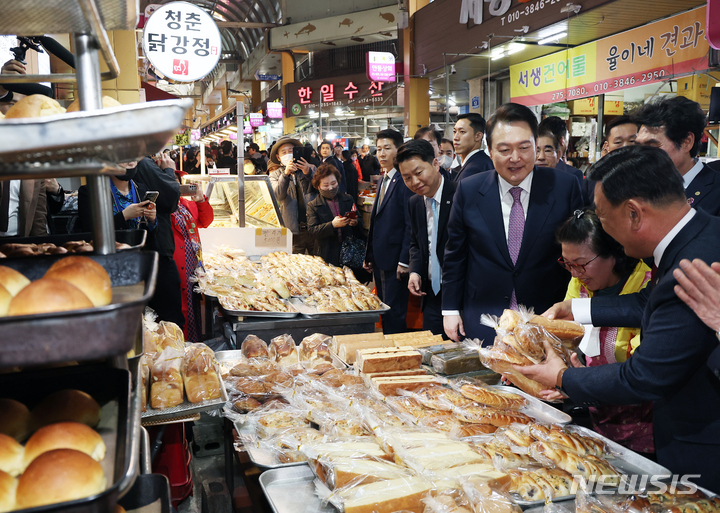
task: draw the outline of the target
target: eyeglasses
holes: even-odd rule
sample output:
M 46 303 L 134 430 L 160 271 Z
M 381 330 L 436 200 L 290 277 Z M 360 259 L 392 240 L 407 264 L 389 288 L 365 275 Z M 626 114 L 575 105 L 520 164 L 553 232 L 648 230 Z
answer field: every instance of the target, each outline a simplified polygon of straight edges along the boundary
M 597 255 L 584 264 L 572 264 L 565 261 L 562 257 L 557 260 L 560 265 L 570 272 L 574 270 L 580 274 L 584 274 L 587 266 L 601 255 Z

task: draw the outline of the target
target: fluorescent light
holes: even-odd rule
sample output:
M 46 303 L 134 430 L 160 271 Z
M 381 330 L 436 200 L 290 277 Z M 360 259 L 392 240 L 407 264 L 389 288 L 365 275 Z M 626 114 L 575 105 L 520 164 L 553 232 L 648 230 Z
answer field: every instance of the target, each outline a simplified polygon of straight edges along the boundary
M 525 45 L 524 45 L 520 43 L 510 43 L 509 47 L 507 51 L 507 55 L 511 55 L 517 53 L 525 48 Z
M 546 38 L 539 41 L 538 40 L 538 45 L 542 45 L 555 41 L 557 41 L 567 36 L 567 32 L 562 32 Z
M 538 36 L 541 39 L 547 38 L 556 34 L 567 31 L 567 23 L 563 23 L 553 27 L 549 27 L 539 31 Z
M 503 52 L 504 53 L 499 53 L 494 56 L 491 57 L 491 60 L 497 60 L 503 58 L 507 56 L 507 54 Z

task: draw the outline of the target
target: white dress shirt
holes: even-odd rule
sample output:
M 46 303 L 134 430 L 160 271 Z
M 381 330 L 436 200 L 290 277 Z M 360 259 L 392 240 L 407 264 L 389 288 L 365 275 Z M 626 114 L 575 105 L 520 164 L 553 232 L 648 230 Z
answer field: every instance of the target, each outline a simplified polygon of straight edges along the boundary
M 654 264 L 659 269 L 662 257 L 666 249 L 672 241 L 694 216 L 697 212 L 691 208 L 688 212 L 666 235 L 658 244 L 653 252 Z M 571 305 L 573 317 L 576 321 L 582 324 L 592 324 L 591 309 L 591 298 L 582 298 L 580 299 L 573 299 Z
M 468 160 L 471 157 L 475 154 L 482 150 L 478 149 L 477 149 L 472 151 L 465 157 L 465 158 L 461 160 L 459 155 L 458 154 L 458 159 L 460 162 L 461 166 L 465 164 Z
M 437 212 L 439 218 L 441 206 L 442 193 L 444 185 L 444 177 L 441 173 L 441 182 L 438 189 L 432 198 L 425 197 L 424 201 L 426 213 L 426 220 L 428 239 L 428 251 L 430 256 L 428 264 L 428 279 L 432 282 L 431 258 L 432 260 L 432 245 L 431 241 L 434 235 L 435 237 L 434 228 L 435 224 L 432 210 L 431 201 L 437 202 Z
M 7 232 L 0 232 L 0 237 L 18 236 L 18 224 L 19 204 L 20 196 L 21 180 L 11 180 L 5 184 L 10 186 L 9 208 L 8 221 L 8 228 Z
M 692 181 L 694 180 L 703 168 L 704 164 L 697 158 L 695 165 L 683 176 L 683 180 L 684 184 L 683 185 L 684 189 L 687 189 Z

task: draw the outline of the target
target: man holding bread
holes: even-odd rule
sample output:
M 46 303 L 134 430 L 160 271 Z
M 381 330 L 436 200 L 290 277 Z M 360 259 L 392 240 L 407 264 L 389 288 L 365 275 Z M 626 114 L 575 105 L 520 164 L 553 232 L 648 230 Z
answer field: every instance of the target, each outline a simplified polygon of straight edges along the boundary
M 658 462 L 676 474 L 700 476 L 691 481 L 714 491 L 720 490 L 720 474 L 717 470 L 720 452 L 720 384 L 707 364 L 718 343 L 714 328 L 708 327 L 674 291 L 678 282 L 674 274 L 684 260 L 701 259 L 708 262 L 720 261 L 720 219 L 690 206 L 686 200 L 682 177 L 665 150 L 648 146 L 628 146 L 612 152 L 598 162 L 590 174 L 597 182 L 595 188 L 596 211 L 604 230 L 622 245 L 627 255 L 636 258 L 653 258 L 655 269 L 641 323 L 641 344 L 628 361 L 587 368 L 568 368 L 551 350 L 545 363 L 527 367 L 515 366 L 517 371 L 547 387 L 543 395 L 554 398 L 558 388 L 575 403 L 591 406 L 607 404 L 635 404 L 645 401 L 653 401 L 655 446 Z M 600 303 L 593 297 L 591 311 L 594 324 L 602 326 L 607 322 L 623 325 L 622 319 L 638 294 L 607 297 Z M 582 323 L 578 312 L 565 301 L 554 306 L 545 315 L 560 318 L 574 318 Z

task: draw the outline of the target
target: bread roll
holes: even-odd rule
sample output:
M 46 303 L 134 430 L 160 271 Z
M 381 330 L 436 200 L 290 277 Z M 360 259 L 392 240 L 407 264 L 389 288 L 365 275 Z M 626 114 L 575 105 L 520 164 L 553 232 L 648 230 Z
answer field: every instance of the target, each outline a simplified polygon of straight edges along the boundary
M 23 509 L 79 499 L 98 494 L 104 491 L 106 487 L 106 479 L 101 465 L 83 452 L 70 449 L 58 449 L 43 454 L 35 459 L 20 477 L 18 481 L 16 504 L 18 509 Z
M 112 107 L 121 106 L 122 104 L 118 101 L 110 96 L 104 95 L 102 99 L 102 108 L 108 108 Z M 74 100 L 67 108 L 66 112 L 73 112 L 80 111 L 79 99 Z
M 13 476 L 19 475 L 24 467 L 23 462 L 23 458 L 24 448 L 13 438 L 6 435 L 0 434 L 0 471 L 3 471 Z
M 49 425 L 40 429 L 32 435 L 25 445 L 24 462 L 23 468 L 27 467 L 35 459 L 42 454 L 57 449 L 73 449 L 85 453 L 96 461 L 100 461 L 105 457 L 106 447 L 101 436 L 93 429 L 84 424 L 73 422 L 62 422 Z
M 90 258 L 83 256 L 71 256 L 62 259 L 48 269 L 44 277 L 66 281 L 74 285 L 82 291 L 92 302 L 95 307 L 111 304 L 112 296 L 111 281 L 109 276 L 105 269 L 99 264 Z M 70 263 L 63 262 L 70 259 Z
M 11 301 L 13 297 L 10 293 L 4 286 L 0 285 L 0 317 L 6 316 Z
M 34 94 L 23 98 L 13 105 L 5 114 L 5 119 L 22 118 L 30 118 L 47 116 L 59 114 L 63 114 L 66 110 L 55 100 L 42 94 Z
M 100 422 L 101 410 L 97 402 L 88 394 L 79 390 L 71 389 L 66 389 L 52 393 L 31 410 L 34 429 L 58 422 L 76 422 L 84 424 L 90 427 L 95 427 Z
M 243 355 L 248 358 L 255 358 L 262 357 L 267 358 L 269 355 L 268 346 L 266 342 L 254 335 L 248 335 L 242 343 L 241 346 L 241 350 Z
M 94 303 L 79 289 L 74 285 L 65 281 L 47 278 L 43 278 L 33 282 L 25 287 L 12 299 L 8 311 L 8 316 L 39 314 L 92 308 Z
M 216 364 L 213 351 L 206 344 L 197 343 L 188 347 L 185 352 L 183 362 L 183 377 L 185 389 L 188 399 L 192 403 L 198 403 L 205 400 L 219 399 L 221 396 L 221 386 L 219 377 L 216 370 Z
M 26 286 L 30 284 L 30 280 L 19 272 L 9 267 L 4 266 L 0 266 L 0 284 L 13 296 L 17 295 L 18 292 Z
M 30 432 L 31 414 L 27 407 L 23 404 L 17 401 L 10 399 L 0 399 L 0 433 L 7 435 L 18 441 L 24 440 Z
M 16 509 L 16 498 L 17 480 L 6 472 L 0 471 L 0 513 L 5 513 Z

